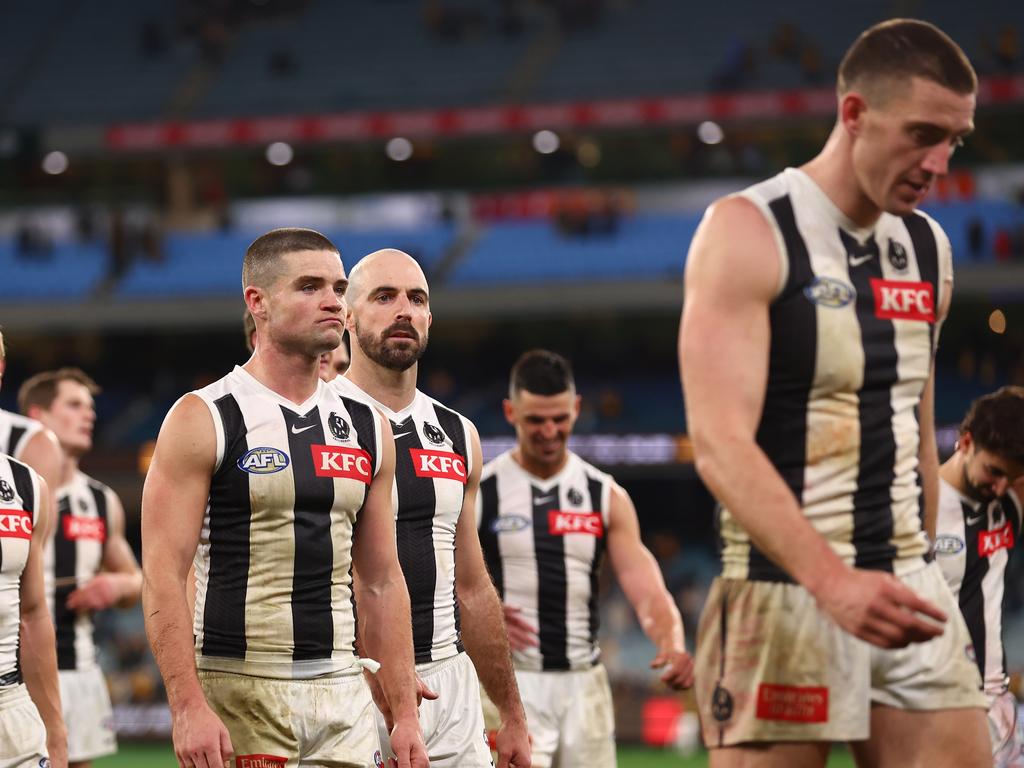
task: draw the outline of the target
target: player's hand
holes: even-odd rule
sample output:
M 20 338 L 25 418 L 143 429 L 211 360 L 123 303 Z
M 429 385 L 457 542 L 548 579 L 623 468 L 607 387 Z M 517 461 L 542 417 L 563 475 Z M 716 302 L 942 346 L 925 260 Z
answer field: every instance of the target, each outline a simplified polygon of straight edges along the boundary
M 65 729 L 57 730 L 49 728 L 47 730 L 46 745 L 47 755 L 49 759 L 51 768 L 67 768 L 68 764 L 67 741 L 67 733 Z
M 109 573 L 98 573 L 84 585 L 76 589 L 69 594 L 66 603 L 67 608 L 76 611 L 96 611 L 106 609 L 117 603 L 122 598 L 122 591 L 117 575 Z
M 388 700 L 382 688 L 375 675 L 367 670 L 363 670 L 363 675 L 369 687 L 373 701 L 377 708 L 381 713 L 385 721 L 386 728 L 390 732 L 394 725 L 393 717 Z
M 651 669 L 664 669 L 659 679 L 674 690 L 680 690 L 692 687 L 694 680 L 694 659 L 684 650 L 661 651 L 650 663 Z
M 529 768 L 532 764 L 532 755 L 531 740 L 525 719 L 518 718 L 513 720 L 503 721 L 496 735 L 495 747 L 498 754 L 497 768 Z
M 389 758 L 389 768 L 429 768 L 429 761 L 423 738 L 421 727 L 417 718 L 413 717 L 398 721 L 390 732 L 391 748 L 397 758 Z
M 517 651 L 539 646 L 538 629 L 524 619 L 520 608 L 503 603 L 502 606 L 509 643 L 511 650 Z
M 947 616 L 935 605 L 919 596 L 892 574 L 847 567 L 838 577 L 825 584 L 816 596 L 819 604 L 844 630 L 876 646 L 889 649 L 905 647 L 911 643 L 924 642 L 942 634 Z
M 417 690 L 417 707 L 421 704 L 423 699 L 430 700 L 435 700 L 439 698 L 439 694 L 431 689 L 418 674 L 415 675 Z
M 220 768 L 229 762 L 233 756 L 233 749 L 227 729 L 204 699 L 180 708 L 173 713 L 172 726 L 172 737 L 176 756 L 181 768 Z

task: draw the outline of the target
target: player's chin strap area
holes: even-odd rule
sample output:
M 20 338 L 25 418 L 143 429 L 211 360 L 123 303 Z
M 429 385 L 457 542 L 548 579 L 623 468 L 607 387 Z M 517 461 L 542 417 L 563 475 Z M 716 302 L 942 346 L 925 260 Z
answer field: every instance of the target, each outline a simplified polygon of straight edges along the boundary
M 376 674 L 382 665 L 377 661 L 369 658 L 358 658 L 355 662 L 355 666 L 361 667 L 361 668 L 366 670 L 372 674 Z

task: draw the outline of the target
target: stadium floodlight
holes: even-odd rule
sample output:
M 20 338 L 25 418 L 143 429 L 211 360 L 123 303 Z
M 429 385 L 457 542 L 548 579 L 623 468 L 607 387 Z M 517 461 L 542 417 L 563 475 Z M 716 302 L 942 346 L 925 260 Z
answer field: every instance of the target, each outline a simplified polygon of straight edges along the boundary
M 294 158 L 294 151 L 291 145 L 285 142 L 278 141 L 270 144 L 266 150 L 266 158 L 269 163 L 276 166 L 284 166 L 289 164 Z
M 42 168 L 44 172 L 50 175 L 59 175 L 66 171 L 69 166 L 69 161 L 67 155 L 60 151 L 52 151 L 45 155 L 42 161 Z
M 697 132 L 698 138 L 704 143 L 710 145 L 715 145 L 721 143 L 724 138 L 724 132 L 721 126 L 717 123 L 713 121 L 704 121 L 698 125 Z
M 544 154 L 551 154 L 558 150 L 560 143 L 559 136 L 553 131 L 544 129 L 539 131 L 534 134 L 532 141 L 534 149 L 539 153 Z
M 403 137 L 395 137 L 388 141 L 385 148 L 386 153 L 389 159 L 398 162 L 403 162 L 411 158 L 413 151 L 413 146 L 410 140 Z

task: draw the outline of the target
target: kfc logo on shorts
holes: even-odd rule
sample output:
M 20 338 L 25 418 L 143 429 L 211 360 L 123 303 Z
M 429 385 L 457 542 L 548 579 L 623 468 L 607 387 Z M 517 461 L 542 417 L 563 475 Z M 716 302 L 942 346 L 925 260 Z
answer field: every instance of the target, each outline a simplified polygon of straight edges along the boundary
M 934 291 L 931 283 L 887 280 L 872 277 L 870 281 L 874 296 L 876 317 L 883 319 L 896 319 L 924 321 L 930 323 L 935 323 Z
M 29 512 L 21 510 L 7 510 L 5 511 L 0 511 L 0 538 L 10 538 L 31 539 L 33 528 L 32 516 Z
M 595 512 L 582 512 L 555 510 L 548 511 L 549 533 L 553 535 L 563 535 L 577 533 L 599 537 L 603 537 L 603 522 L 600 514 Z
M 105 521 L 100 518 L 73 516 L 64 516 L 63 521 L 63 529 L 65 540 L 90 540 L 102 542 L 106 540 L 106 532 Z
M 372 482 L 373 463 L 369 454 L 361 449 L 321 445 L 312 445 L 311 449 L 316 477 L 326 477 L 352 479 L 360 481 L 368 485 Z
M 997 529 L 989 531 L 980 531 L 978 539 L 978 552 L 981 557 L 987 557 L 992 555 L 1002 549 L 1012 549 L 1014 545 L 1015 541 L 1014 533 L 1010 523 L 1008 523 Z
M 284 757 L 262 754 L 251 754 L 236 757 L 236 768 L 286 768 L 288 760 Z
M 828 721 L 828 687 L 804 687 L 768 684 L 762 684 L 758 687 L 756 713 L 757 719 L 805 723 L 822 723 Z
M 454 480 L 463 484 L 467 483 L 467 473 L 465 461 L 462 456 L 450 452 L 419 449 L 410 449 L 414 470 L 417 477 L 423 477 L 438 478 Z

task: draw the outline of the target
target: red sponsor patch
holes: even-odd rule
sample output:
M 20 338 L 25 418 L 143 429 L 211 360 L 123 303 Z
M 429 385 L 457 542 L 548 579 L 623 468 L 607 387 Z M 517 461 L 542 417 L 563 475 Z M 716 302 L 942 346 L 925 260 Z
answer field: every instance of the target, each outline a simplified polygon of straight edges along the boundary
M 31 539 L 33 528 L 32 517 L 29 512 L 21 510 L 6 510 L 0 512 L 0 538 L 12 538 Z
M 466 464 L 462 456 L 451 452 L 420 449 L 410 449 L 414 469 L 416 476 L 449 479 L 465 484 L 467 480 Z
M 756 715 L 757 719 L 806 723 L 822 723 L 828 721 L 828 687 L 803 687 L 767 684 L 761 684 L 758 689 Z
M 1010 523 L 1008 522 L 997 530 L 985 531 L 980 531 L 978 539 L 978 551 L 980 556 L 985 557 L 992 555 L 1002 549 L 1012 549 L 1014 545 L 1015 541 L 1014 533 Z
M 241 755 L 236 757 L 236 768 L 285 768 L 288 762 L 287 758 L 277 756 L 262 754 L 251 754 L 249 755 Z
M 101 542 L 106 541 L 106 528 L 104 519 L 97 518 L 76 516 L 64 516 L 63 521 L 63 527 L 64 537 L 68 540 L 93 540 Z
M 931 323 L 935 323 L 935 314 L 934 291 L 931 283 L 887 280 L 872 277 L 870 281 L 874 295 L 876 317 L 883 319 L 899 319 L 925 321 Z
M 603 537 L 603 521 L 600 514 L 595 512 L 581 512 L 552 510 L 548 512 L 549 530 L 550 535 L 563 535 L 573 533 L 580 533 L 597 537 Z
M 316 476 L 359 480 L 368 485 L 372 482 L 373 464 L 371 457 L 367 452 L 361 449 L 322 445 L 312 445 L 311 448 Z

